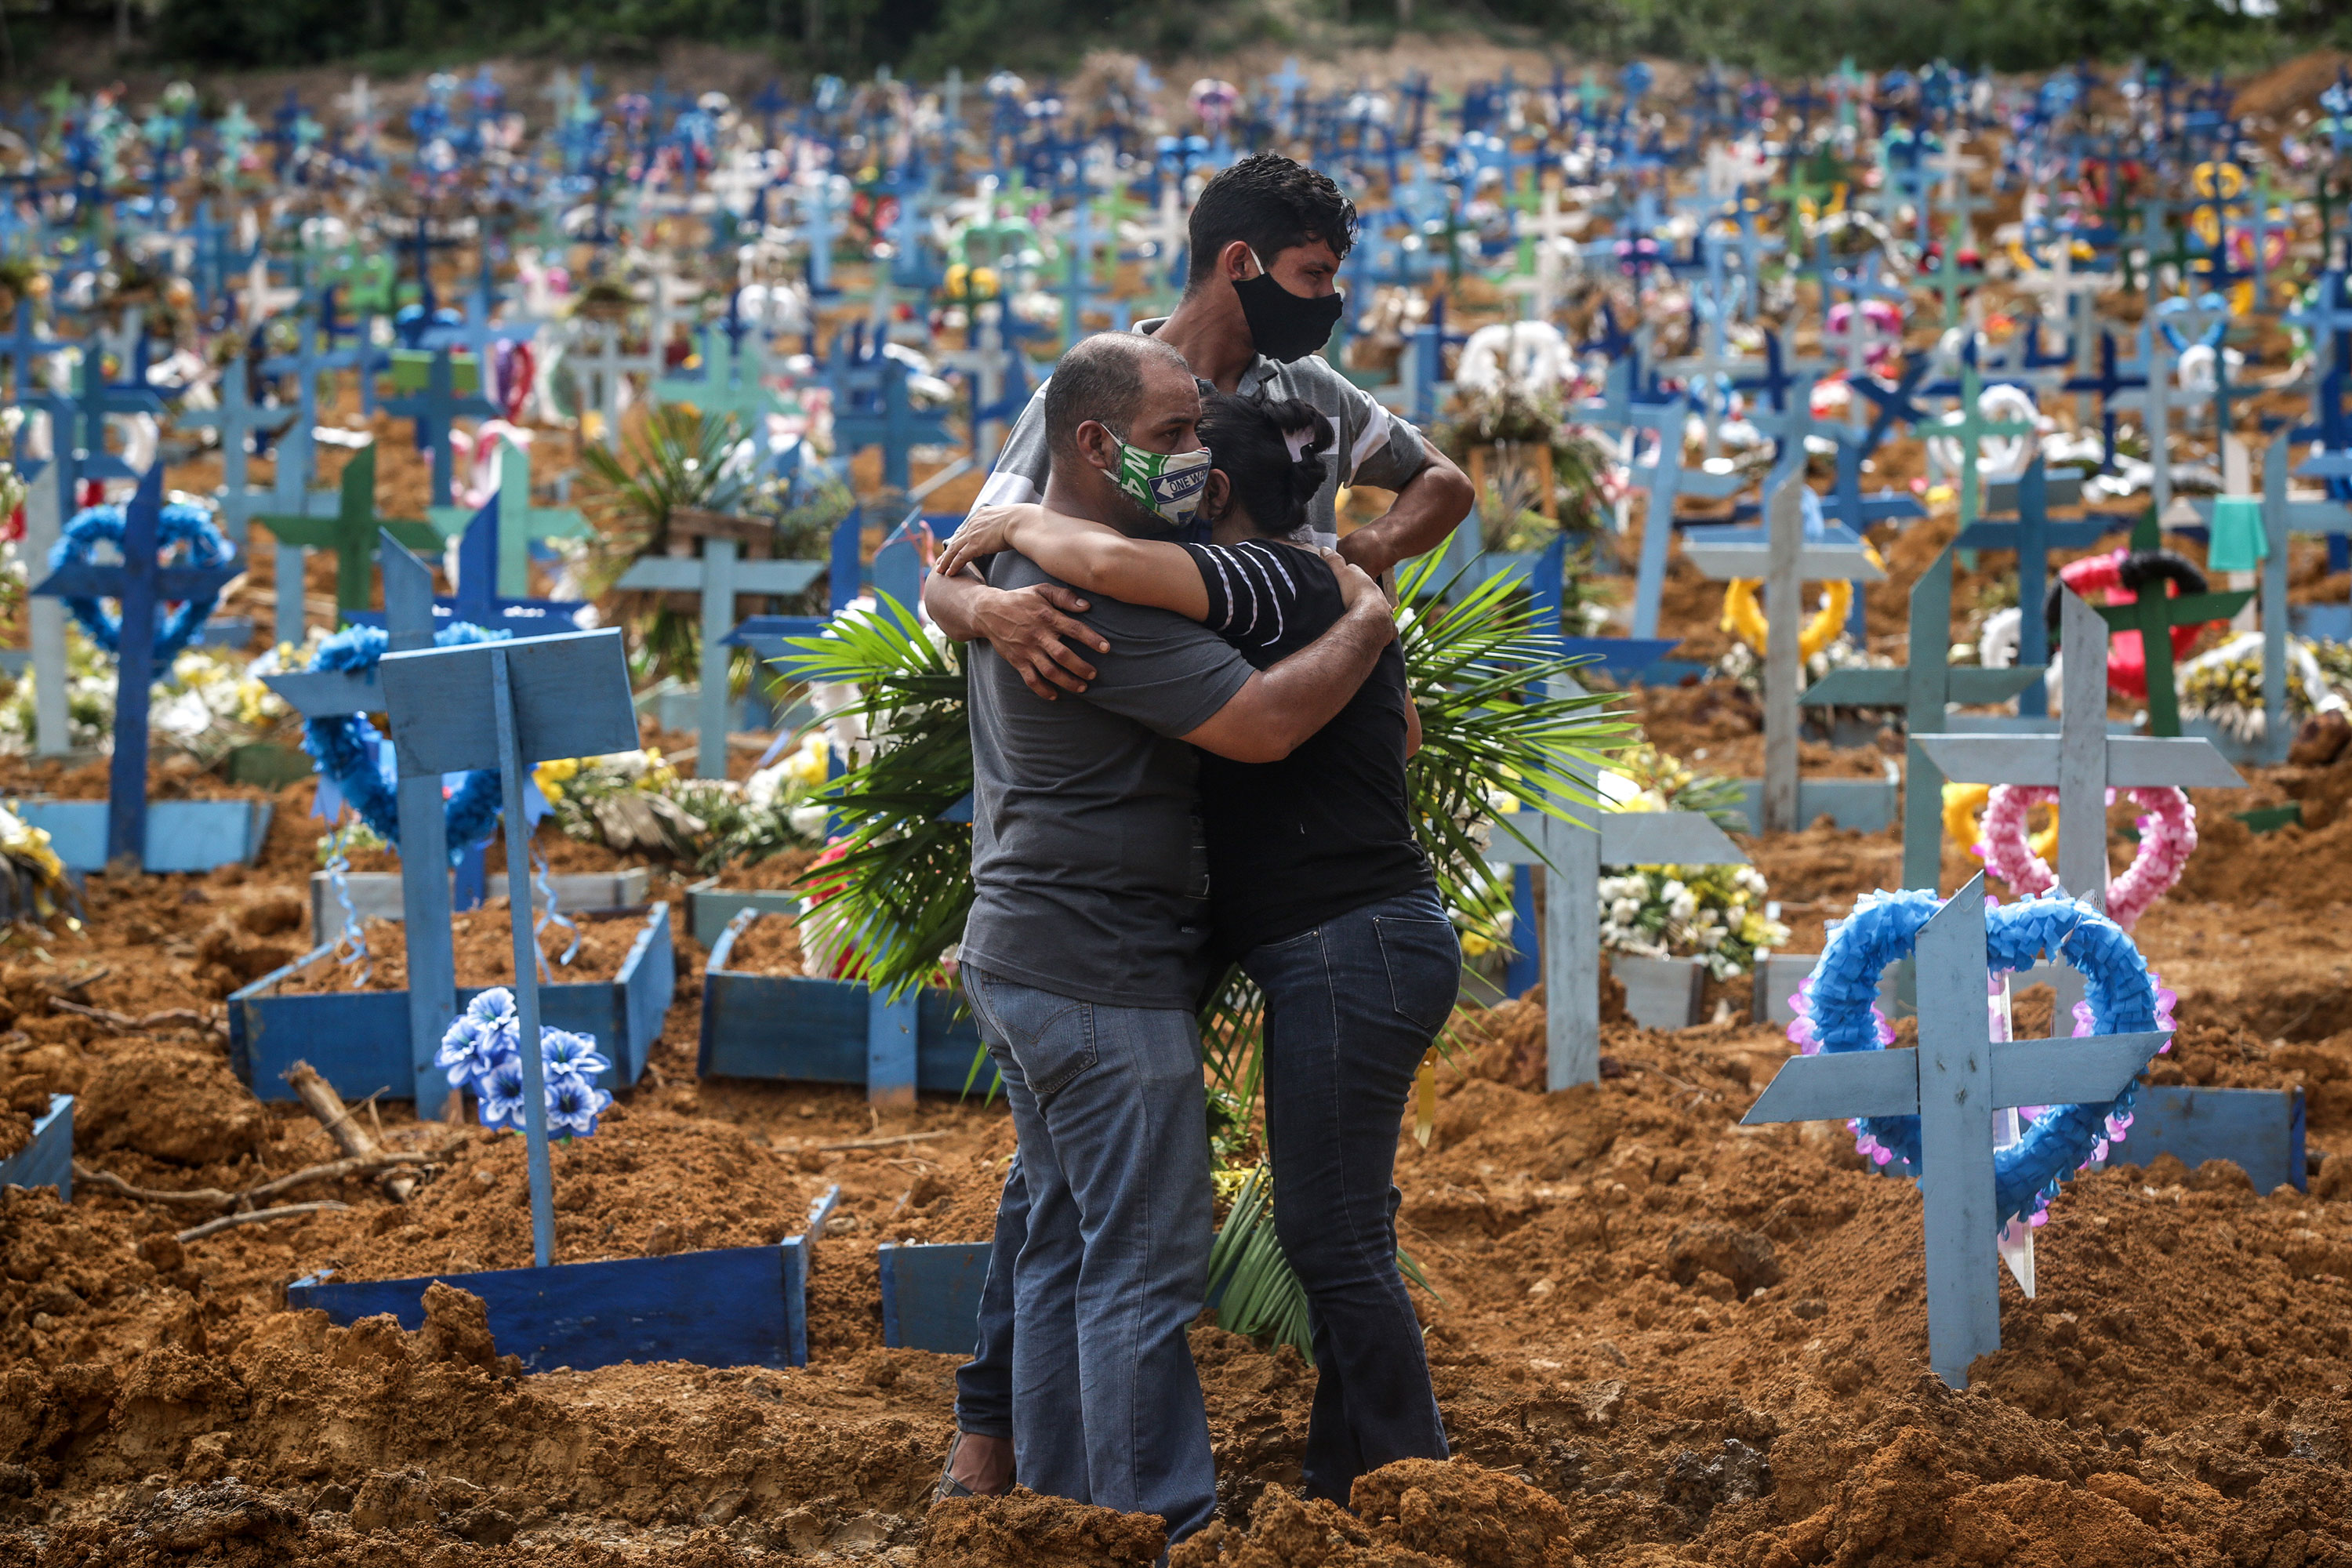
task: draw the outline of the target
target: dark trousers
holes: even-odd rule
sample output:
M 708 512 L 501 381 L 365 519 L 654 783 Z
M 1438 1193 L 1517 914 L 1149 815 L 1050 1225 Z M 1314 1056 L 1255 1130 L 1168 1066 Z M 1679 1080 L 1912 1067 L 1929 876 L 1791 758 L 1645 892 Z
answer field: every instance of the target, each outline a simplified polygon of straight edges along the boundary
M 1298 936 L 1251 951 L 1243 965 L 1266 996 L 1265 1092 L 1276 1234 L 1308 1300 L 1318 1382 L 1302 1468 L 1306 1493 L 1347 1506 L 1357 1476 L 1402 1458 L 1445 1458 L 1448 1449 L 1428 1373 L 1422 1334 L 1396 1263 L 1394 1162 L 1399 1128 L 1418 1064 L 1452 1009 L 1458 988 L 1461 959 L 1454 933 L 1433 891 L 1423 890 L 1360 908 Z
M 1433 891 L 1423 891 L 1366 906 L 1292 939 L 1252 951 L 1244 964 L 1265 994 L 1267 1140 L 1276 1173 L 1276 1226 L 1286 1255 L 1307 1294 L 1318 1379 L 1303 1469 L 1307 1493 L 1347 1505 L 1356 1476 L 1402 1458 L 1445 1458 L 1448 1451 L 1407 1289 L 1396 1269 L 1394 1147 L 1417 1064 L 1453 1007 L 1461 973 L 1458 943 Z M 1012 1436 L 1015 1266 L 1028 1234 L 1029 1195 L 1017 1154 L 1000 1203 L 973 1357 L 957 1373 L 958 1429 L 978 1436 Z

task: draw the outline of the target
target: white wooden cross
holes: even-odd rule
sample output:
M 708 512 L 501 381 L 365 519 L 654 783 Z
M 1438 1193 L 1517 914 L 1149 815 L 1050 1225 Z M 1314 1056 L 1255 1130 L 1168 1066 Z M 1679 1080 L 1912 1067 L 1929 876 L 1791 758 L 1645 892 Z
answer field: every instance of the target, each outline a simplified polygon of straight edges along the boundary
M 650 282 L 647 313 L 647 346 L 641 355 L 625 357 L 624 368 L 635 370 L 646 375 L 648 406 L 658 406 L 659 398 L 655 388 L 668 371 L 667 355 L 674 324 L 689 317 L 681 308 L 699 297 L 699 287 L 679 279 L 667 256 L 658 264 Z
M 1706 814 L 1680 812 L 1600 812 L 1561 802 L 1572 821 L 1528 811 L 1516 814 L 1515 825 L 1530 843 L 1498 835 L 1489 857 L 1499 864 L 1546 865 L 1548 892 L 1538 942 L 1546 992 L 1547 1091 L 1599 1080 L 1599 880 L 1602 865 L 1750 864 L 1749 859 Z M 1549 682 L 1549 694 L 1555 699 L 1576 697 L 1582 689 L 1574 680 L 1561 676 Z
M 1912 739 L 1944 779 L 1965 784 L 2055 786 L 2061 831 L 2056 870 L 2061 887 L 2104 910 L 2107 879 L 2106 790 L 2150 786 L 2243 788 L 2246 783 L 2218 749 L 2205 739 L 2108 734 L 2106 721 L 2107 626 L 2095 610 L 2071 590 L 2061 589 L 2063 713 L 2057 735 L 1923 733 Z M 2057 984 L 2063 1018 L 2081 994 L 2079 978 L 2062 971 Z
M 1760 826 L 1767 833 L 1793 831 L 1802 826 L 1798 820 L 1801 649 L 1803 582 L 1838 579 L 1883 583 L 1886 574 L 1870 560 L 1864 544 L 1805 540 L 1803 533 L 1802 470 L 1786 479 L 1768 501 L 1768 543 L 1704 544 L 1685 542 L 1685 556 L 1709 580 L 1761 579 L 1766 584 L 1767 647 L 1764 651 L 1764 706 L 1765 758 Z
M 1572 231 L 1584 226 L 1585 215 L 1561 213 L 1559 182 L 1550 178 L 1543 183 L 1538 213 L 1531 216 L 1523 207 L 1513 214 L 1518 236 L 1533 237 L 1533 276 L 1508 279 L 1504 286 L 1507 291 L 1523 294 L 1529 308 L 1527 319 L 1549 321 L 1559 306 L 1561 290 L 1561 242 L 1572 238 Z
M 567 357 L 587 384 L 582 387 L 582 405 L 593 402 L 601 415 L 600 441 L 609 451 L 620 450 L 620 419 L 626 395 L 625 373 L 636 361 L 622 352 L 623 323 L 617 321 L 586 322 L 575 328 L 575 332 L 594 331 L 597 351 L 593 354 L 580 353 L 576 344 Z
M 2019 1041 L 1993 1041 L 1985 1001 L 1988 961 L 1981 872 L 1927 922 L 1916 943 L 1920 994 L 1919 1036 L 1916 1050 L 1855 1050 L 1796 1057 L 1784 1063 L 1740 1124 L 1918 1115 L 1924 1168 L 1921 1179 L 1930 1367 L 1949 1387 L 1965 1388 L 1972 1362 L 2000 1346 L 1993 1120 L 1997 1111 L 2020 1106 L 2104 1103 L 2120 1094 L 2170 1037 L 2171 1031 Z
M 826 562 L 796 560 L 740 561 L 737 540 L 714 534 L 702 539 L 703 556 L 646 556 L 635 562 L 614 585 L 624 590 L 695 592 L 699 595 L 702 660 L 698 719 L 697 777 L 726 777 L 730 682 L 727 640 L 735 625 L 734 604 L 738 594 L 788 595 L 799 593 L 827 570 Z M 677 541 L 690 547 L 691 540 Z

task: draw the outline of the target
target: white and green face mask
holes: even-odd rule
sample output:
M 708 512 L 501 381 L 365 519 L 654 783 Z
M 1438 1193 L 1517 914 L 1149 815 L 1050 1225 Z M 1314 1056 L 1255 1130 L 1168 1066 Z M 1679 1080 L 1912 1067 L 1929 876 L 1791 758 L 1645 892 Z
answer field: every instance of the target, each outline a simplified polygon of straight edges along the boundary
M 1119 465 L 1113 476 L 1121 491 L 1176 531 L 1188 530 L 1200 504 L 1213 460 L 1208 448 L 1169 454 L 1149 452 L 1124 442 L 1112 433 L 1119 453 Z

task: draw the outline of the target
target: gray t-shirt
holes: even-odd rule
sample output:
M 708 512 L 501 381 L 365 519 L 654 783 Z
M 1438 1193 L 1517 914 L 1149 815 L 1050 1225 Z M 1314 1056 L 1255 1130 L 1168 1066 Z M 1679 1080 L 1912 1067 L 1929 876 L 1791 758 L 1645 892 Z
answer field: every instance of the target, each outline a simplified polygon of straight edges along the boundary
M 972 868 L 976 893 L 962 941 L 960 961 L 1019 984 L 1103 1005 L 1192 1010 L 1207 969 L 1206 865 L 1197 825 L 1196 753 L 1175 738 L 1199 728 L 1227 703 L 1254 672 L 1237 650 L 1198 623 L 1167 611 L 1090 595 L 1086 620 L 1111 644 L 1110 653 L 1085 652 L 1099 674 L 1084 694 L 1041 700 L 984 640 L 968 644 L 969 710 L 975 773 Z M 987 563 L 990 585 L 1006 590 L 1056 581 L 1018 552 L 1004 552 Z
M 1318 355 L 1312 353 L 1288 364 L 1259 354 L 1239 378 L 1235 394 L 1257 403 L 1293 398 L 1307 402 L 1333 423 L 1335 441 L 1322 455 L 1327 477 L 1307 508 L 1311 542 L 1328 549 L 1336 545 L 1336 499 L 1339 487 L 1360 483 L 1396 491 L 1424 468 L 1431 458 L 1419 433 L 1410 422 L 1394 415 Z M 1045 384 L 1040 384 L 1014 426 L 972 508 L 1037 501 L 1042 497 L 1049 468 L 1043 415 Z M 1138 322 L 1136 331 L 1154 334 L 1166 318 Z

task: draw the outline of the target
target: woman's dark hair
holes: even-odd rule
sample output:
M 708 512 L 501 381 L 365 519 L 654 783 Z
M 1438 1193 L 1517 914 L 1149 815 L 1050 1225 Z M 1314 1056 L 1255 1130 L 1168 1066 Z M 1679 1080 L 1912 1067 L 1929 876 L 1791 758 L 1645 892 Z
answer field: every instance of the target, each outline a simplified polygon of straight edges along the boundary
M 1211 275 L 1223 248 L 1236 238 L 1248 242 L 1263 265 L 1271 268 L 1280 251 L 1319 240 L 1328 243 L 1335 256 L 1344 258 L 1354 243 L 1357 217 L 1355 206 L 1327 174 L 1279 153 L 1263 153 L 1244 157 L 1209 179 L 1192 210 L 1188 224 L 1189 260 L 1186 285 L 1188 291 Z
M 1307 522 L 1307 508 L 1328 477 L 1321 456 L 1331 441 L 1329 423 L 1309 403 L 1293 399 L 1259 403 L 1229 394 L 1213 393 L 1203 397 L 1198 435 L 1212 453 L 1213 467 L 1227 475 L 1234 503 L 1244 511 L 1259 534 L 1278 538 L 1292 534 Z

